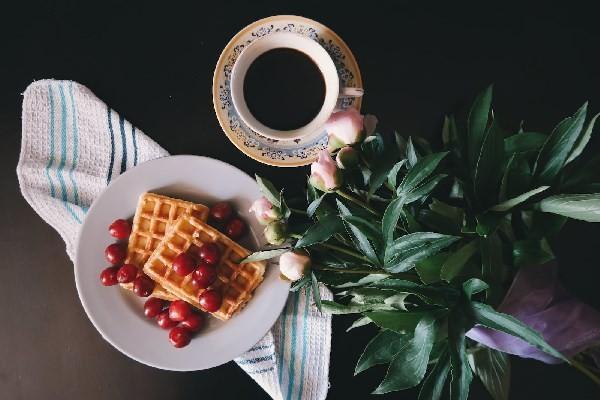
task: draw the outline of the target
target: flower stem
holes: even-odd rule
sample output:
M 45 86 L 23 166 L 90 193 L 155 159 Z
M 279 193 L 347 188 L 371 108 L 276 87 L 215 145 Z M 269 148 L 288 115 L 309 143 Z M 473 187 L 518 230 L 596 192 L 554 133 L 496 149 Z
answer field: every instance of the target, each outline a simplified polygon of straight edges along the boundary
M 288 207 L 290 211 L 294 212 L 298 214 L 304 215 L 308 215 L 306 211 L 305 210 L 289 207 Z
M 571 364 L 571 366 L 575 368 L 585 375 L 598 385 L 600 386 L 600 376 L 597 375 L 591 371 L 582 363 L 573 358 L 569 360 Z
M 315 269 L 327 271 L 332 271 L 342 273 L 366 274 L 384 274 L 388 276 L 392 275 L 388 272 L 382 269 L 350 269 L 336 268 L 321 266 L 320 265 Z
M 319 243 L 318 245 L 324 248 L 337 251 L 339 252 L 353 257 L 367 263 L 371 263 L 369 259 L 359 253 L 343 247 L 328 243 Z
M 380 213 L 371 207 L 363 201 L 360 199 L 353 196 L 348 193 L 345 192 L 340 189 L 339 189 L 335 191 L 338 195 L 363 208 L 364 208 L 371 213 L 376 216 L 380 218 L 382 217 Z

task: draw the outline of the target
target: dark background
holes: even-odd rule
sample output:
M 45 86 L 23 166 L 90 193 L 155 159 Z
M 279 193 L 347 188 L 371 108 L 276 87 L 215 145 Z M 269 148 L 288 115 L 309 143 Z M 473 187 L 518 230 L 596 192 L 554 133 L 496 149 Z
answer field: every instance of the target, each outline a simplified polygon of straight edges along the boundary
M 0 397 L 7 399 L 199 399 L 263 399 L 267 395 L 233 363 L 206 371 L 191 373 L 164 372 L 136 363 L 118 352 L 99 336 L 85 315 L 77 297 L 71 266 L 59 236 L 31 210 L 19 193 L 15 170 L 19 153 L 21 94 L 31 81 L 44 78 L 71 79 L 87 85 L 93 92 L 172 153 L 202 154 L 229 162 L 249 173 L 258 172 L 279 184 L 302 183 L 306 170 L 290 170 L 264 166 L 244 156 L 224 137 L 212 110 L 211 85 L 213 69 L 222 48 L 237 31 L 254 20 L 274 14 L 298 14 L 318 20 L 335 30 L 351 47 L 361 68 L 366 90 L 363 111 L 378 115 L 383 131 L 438 137 L 443 114 L 462 108 L 488 83 L 495 83 L 494 109 L 506 127 L 515 128 L 523 118 L 528 129 L 546 132 L 588 99 L 594 112 L 600 111 L 600 71 L 598 14 L 587 4 L 570 1 L 558 6 L 542 3 L 387 2 L 305 2 L 298 4 L 267 2 L 140 2 L 22 2 L 14 9 L 0 8 L 0 219 L 3 228 L 0 237 L 0 291 L 4 303 L 0 310 Z M 600 227 L 570 222 L 554 245 L 565 285 L 599 309 L 598 285 L 600 272 L 596 256 L 600 241 Z M 511 399 L 599 398 L 600 391 L 588 379 L 567 365 L 554 366 L 513 358 Z M 366 327 L 345 333 L 349 320 L 335 317 L 330 376 L 329 399 L 367 399 L 385 372 L 377 368 L 352 378 L 353 366 L 373 331 Z M 477 381 L 472 386 L 472 399 L 489 398 Z M 381 398 L 413 399 L 417 391 L 406 391 Z

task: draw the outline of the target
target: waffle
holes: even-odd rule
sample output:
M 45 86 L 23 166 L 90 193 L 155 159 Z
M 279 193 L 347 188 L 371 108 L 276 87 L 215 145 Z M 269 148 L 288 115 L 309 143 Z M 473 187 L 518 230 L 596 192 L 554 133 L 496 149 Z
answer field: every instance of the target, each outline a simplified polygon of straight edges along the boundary
M 143 193 L 139 199 L 128 244 L 126 262 L 137 266 L 140 270 L 178 217 L 184 214 L 191 214 L 203 221 L 207 221 L 209 209 L 205 206 L 152 193 Z M 175 300 L 174 296 L 157 284 L 152 295 L 167 300 Z M 121 285 L 130 290 L 134 287 L 132 283 Z
M 206 242 L 214 242 L 220 249 L 221 258 L 217 267 L 217 280 L 208 288 L 220 291 L 223 297 L 221 308 L 211 315 L 222 320 L 227 320 L 244 306 L 250 299 L 255 288 L 262 282 L 266 264 L 262 262 L 254 262 L 239 264 L 240 260 L 248 256 L 250 252 L 215 229 L 192 216 L 184 214 L 176 222 L 146 263 L 143 271 L 151 278 L 177 297 L 186 301 L 202 310 L 198 302 L 198 296 L 205 290 L 194 287 L 191 281 L 191 274 L 184 277 L 177 275 L 172 268 L 172 263 L 176 256 L 189 250 L 192 254 L 196 254 L 199 247 Z

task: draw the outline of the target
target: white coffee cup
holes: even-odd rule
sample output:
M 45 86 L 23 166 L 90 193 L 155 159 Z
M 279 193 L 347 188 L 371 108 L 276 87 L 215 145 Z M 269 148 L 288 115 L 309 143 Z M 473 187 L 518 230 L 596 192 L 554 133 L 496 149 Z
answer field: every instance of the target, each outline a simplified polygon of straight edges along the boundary
M 243 122 L 256 132 L 271 139 L 282 140 L 289 140 L 301 138 L 322 129 L 327 120 L 335 110 L 339 98 L 348 97 L 359 97 L 363 95 L 363 88 L 341 87 L 336 67 L 331 57 L 321 45 L 312 39 L 295 33 L 285 32 L 276 32 L 256 40 L 243 50 L 233 66 L 231 78 L 231 94 L 234 107 Z M 325 84 L 325 95 L 321 109 L 314 119 L 304 126 L 294 130 L 276 130 L 264 125 L 253 116 L 249 109 L 244 96 L 244 79 L 249 68 L 256 59 L 265 52 L 277 48 L 290 48 L 301 52 L 310 57 L 322 74 Z

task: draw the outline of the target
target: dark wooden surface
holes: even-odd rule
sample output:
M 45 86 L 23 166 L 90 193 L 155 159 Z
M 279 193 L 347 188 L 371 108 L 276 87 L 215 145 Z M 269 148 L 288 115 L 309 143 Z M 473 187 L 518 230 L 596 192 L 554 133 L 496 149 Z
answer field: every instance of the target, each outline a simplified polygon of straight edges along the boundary
M 319 20 L 339 33 L 355 53 L 362 70 L 366 92 L 363 110 L 379 116 L 384 133 L 393 131 L 437 138 L 443 114 L 463 107 L 487 84 L 495 82 L 495 111 L 507 127 L 516 127 L 523 118 L 530 129 L 545 131 L 588 99 L 592 110 L 600 111 L 600 32 L 592 3 L 564 2 L 562 8 L 549 3 L 451 4 L 455 2 L 304 2 L 300 5 L 287 5 L 280 2 L 196 2 L 186 5 L 175 2 L 94 2 L 38 2 L 25 2 L 0 10 L 0 218 L 2 229 L 0 237 L 0 291 L 3 305 L 0 310 L 0 399 L 264 399 L 266 394 L 233 363 L 204 372 L 188 373 L 164 372 L 138 364 L 116 351 L 99 336 L 85 315 L 77 297 L 71 266 L 59 236 L 31 210 L 19 193 L 15 170 L 20 146 L 20 94 L 32 80 L 45 78 L 72 79 L 84 84 L 173 154 L 186 153 L 204 155 L 224 160 L 250 173 L 258 172 L 280 184 L 301 185 L 307 169 L 284 170 L 258 164 L 237 151 L 222 134 L 212 109 L 211 82 L 213 69 L 222 48 L 239 29 L 258 18 L 276 14 L 298 14 Z M 555 244 L 565 285 L 599 309 L 598 285 L 600 270 L 596 256 L 600 240 L 600 228 L 571 222 Z M 532 361 L 513 359 L 512 399 L 599 398 L 599 390 L 589 380 L 567 366 L 548 366 Z M 385 372 L 378 368 L 353 378 L 353 366 L 372 331 L 368 327 L 345 334 L 349 320 L 335 318 L 330 373 L 330 399 L 365 399 Z M 489 398 L 477 381 L 472 388 L 472 399 Z M 417 391 L 407 391 L 383 398 L 413 399 Z

